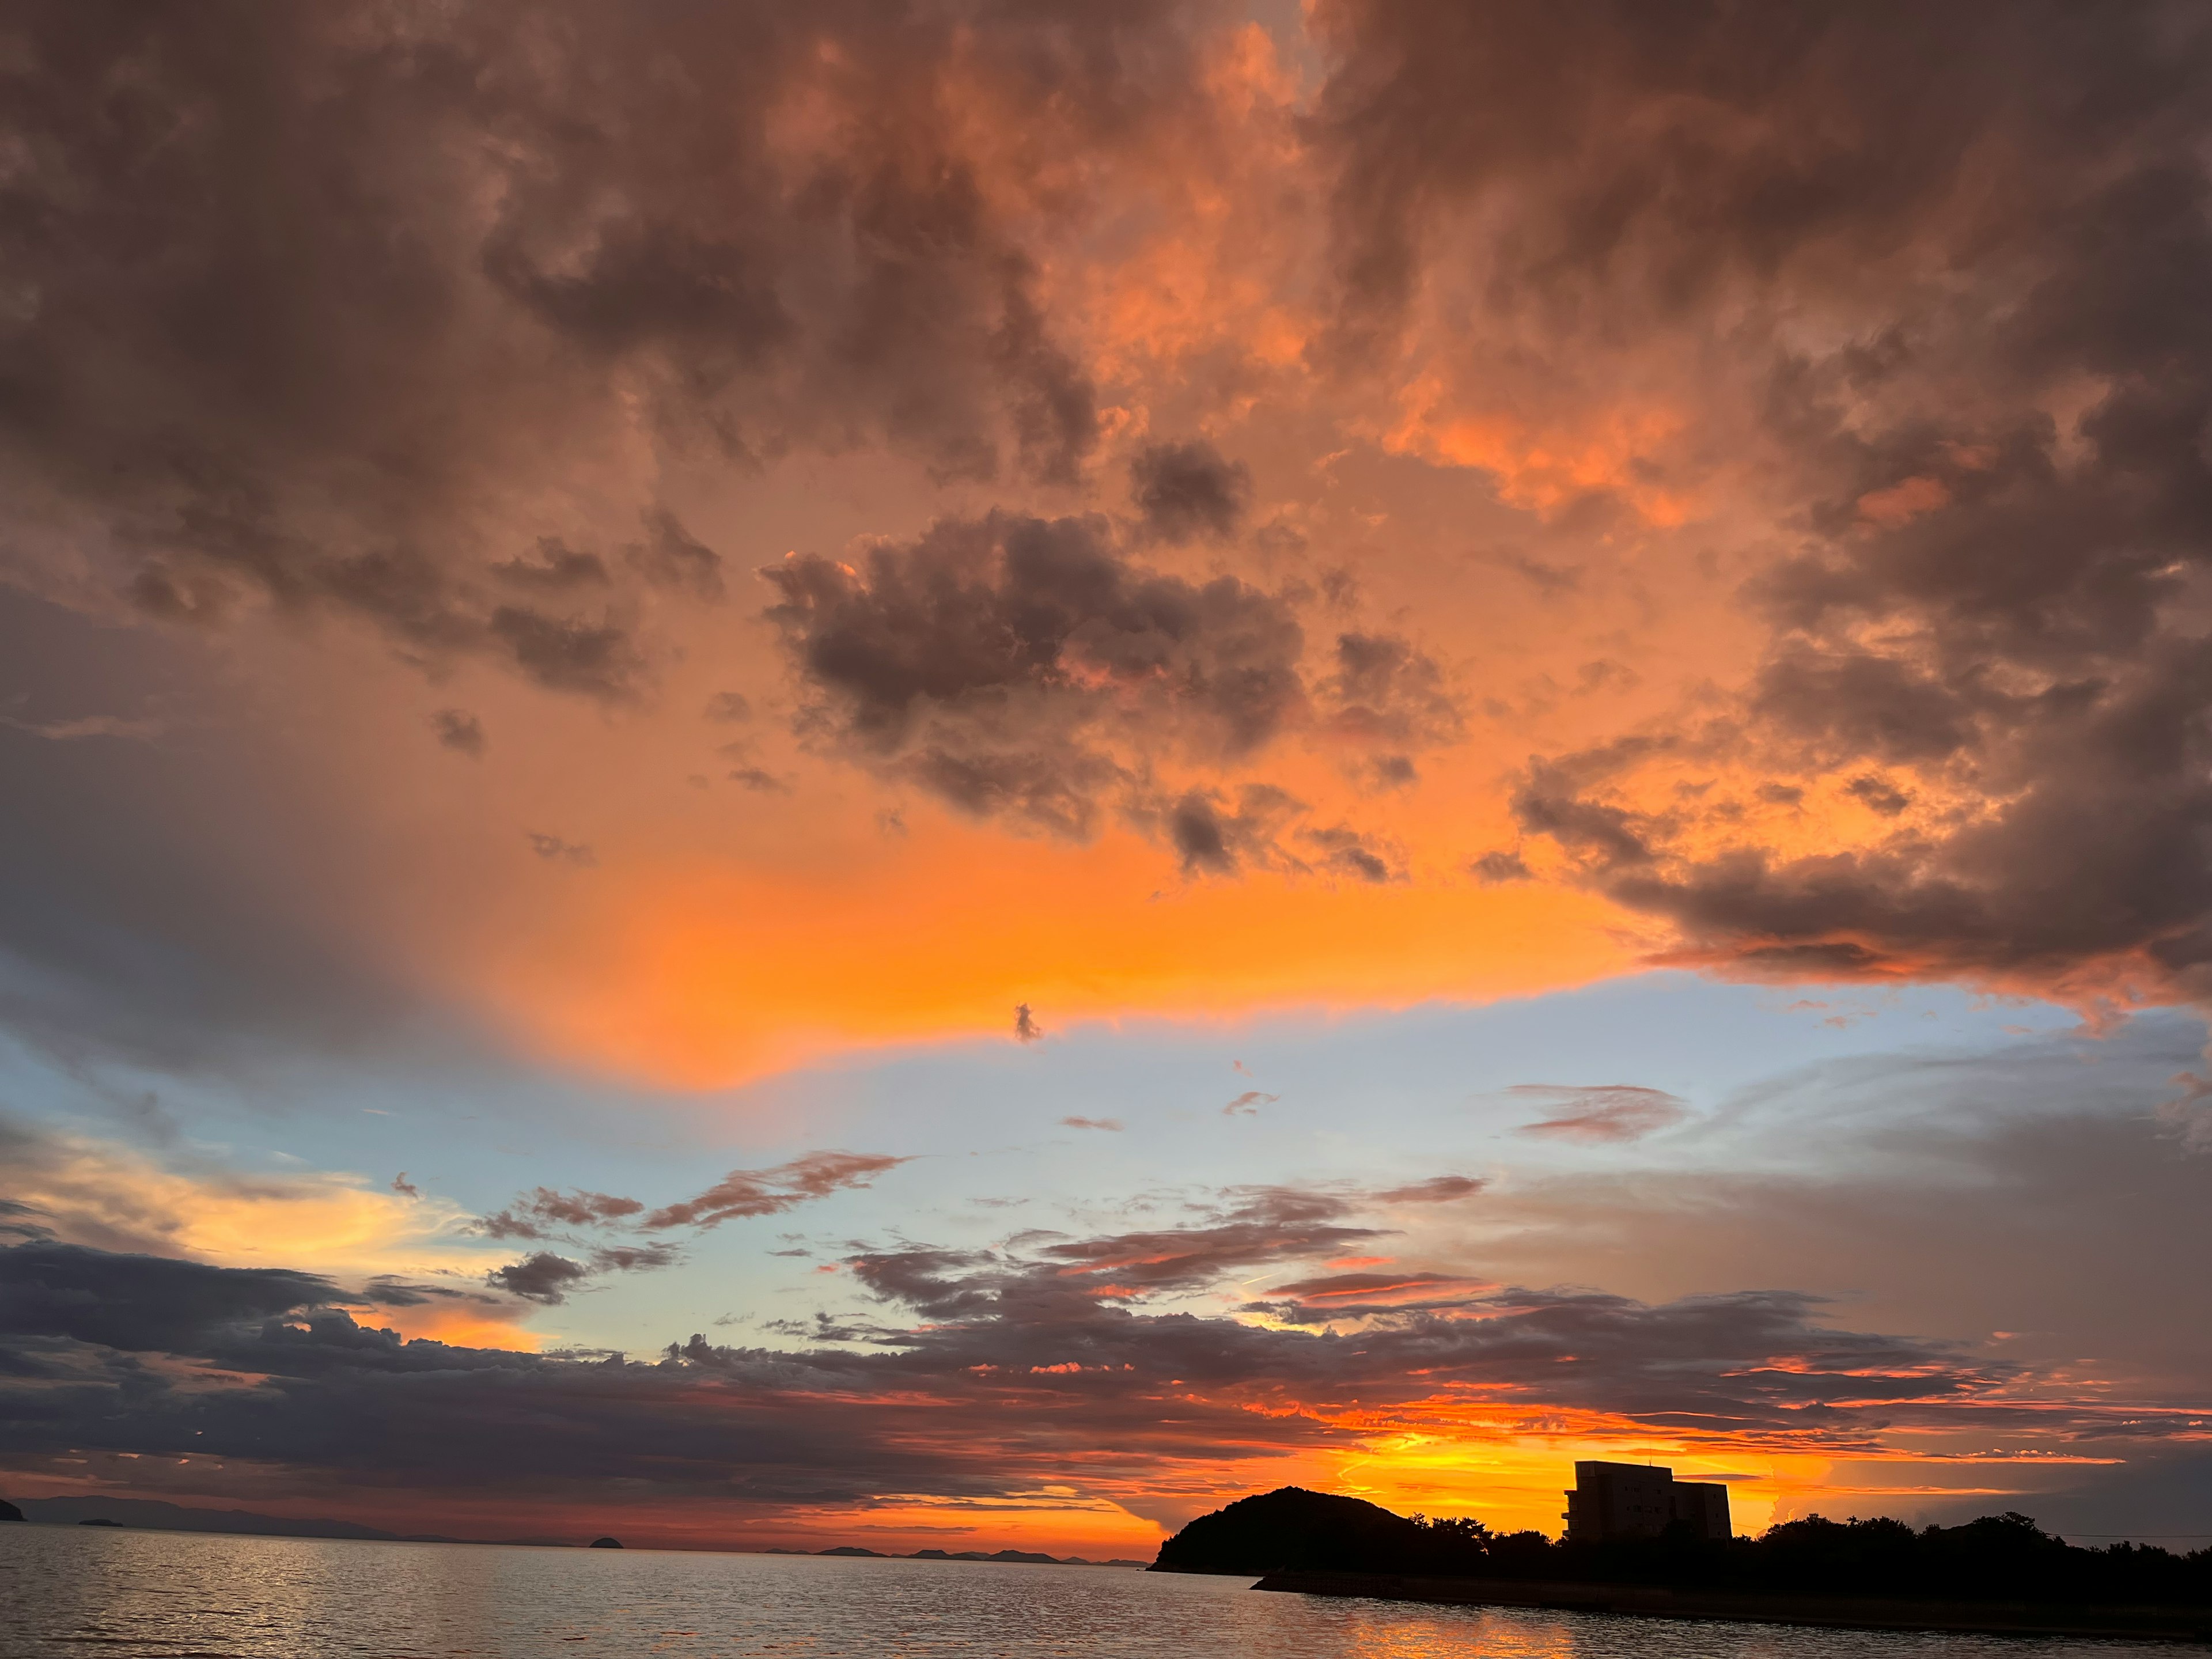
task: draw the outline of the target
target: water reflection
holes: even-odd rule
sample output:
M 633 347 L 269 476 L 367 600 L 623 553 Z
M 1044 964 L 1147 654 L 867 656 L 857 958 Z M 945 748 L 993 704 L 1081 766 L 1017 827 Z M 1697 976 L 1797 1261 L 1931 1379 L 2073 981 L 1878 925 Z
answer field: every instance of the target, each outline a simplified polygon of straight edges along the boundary
M 21 1525 L 0 1528 L 0 1632 L 8 1659 L 100 1652 L 123 1659 L 192 1654 L 219 1659 L 423 1658 L 678 1656 L 689 1659 L 915 1659 L 942 1656 L 1315 1659 L 2123 1659 L 2173 1652 L 2156 1644 L 1813 1631 L 1722 1623 L 1674 1623 L 1513 1610 L 1442 1608 L 1249 1593 L 1246 1581 L 1149 1575 L 1108 1569 L 278 1540 Z

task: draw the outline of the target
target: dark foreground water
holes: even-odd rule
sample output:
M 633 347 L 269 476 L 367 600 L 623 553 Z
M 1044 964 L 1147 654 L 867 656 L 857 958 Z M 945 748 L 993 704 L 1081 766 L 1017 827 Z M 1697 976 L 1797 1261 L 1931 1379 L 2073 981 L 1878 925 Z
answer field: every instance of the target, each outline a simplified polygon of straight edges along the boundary
M 921 1656 L 1167 1656 L 1181 1659 L 1425 1659 L 1442 1654 L 1516 1659 L 2111 1659 L 2184 1651 L 2158 1645 L 1833 1632 L 1476 1608 L 1439 1608 L 1251 1592 L 1247 1581 L 1099 1568 L 308 1540 L 14 1524 L 0 1529 L 0 1654 L 9 1659 L 66 1655 L 133 1659 L 321 1659 L 325 1655 L 422 1659 L 450 1656 L 775 1656 L 793 1659 L 904 1659 Z

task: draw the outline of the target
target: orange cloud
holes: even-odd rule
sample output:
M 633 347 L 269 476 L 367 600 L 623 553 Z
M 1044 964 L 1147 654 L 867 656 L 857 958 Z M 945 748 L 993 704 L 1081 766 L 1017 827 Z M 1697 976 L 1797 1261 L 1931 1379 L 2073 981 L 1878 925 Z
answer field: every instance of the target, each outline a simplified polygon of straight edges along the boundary
M 1572 423 L 1538 424 L 1507 408 L 1454 409 L 1442 377 L 1431 372 L 1415 380 L 1401 392 L 1401 419 L 1382 440 L 1388 451 L 1456 466 L 1479 468 L 1495 476 L 1499 496 L 1509 504 L 1547 517 L 1591 492 L 1608 492 L 1628 502 L 1649 525 L 1678 527 L 1700 511 L 1695 494 L 1656 482 L 1659 461 L 1686 423 L 1680 411 L 1657 404 L 1601 409 Z
M 1436 996 L 1491 998 L 1577 982 L 1623 966 L 1627 953 L 1603 932 L 1603 903 L 1560 889 L 1383 886 L 1258 876 L 1233 883 L 1175 884 L 1158 848 L 1119 832 L 1087 848 L 1039 841 L 989 841 L 950 825 L 923 825 L 897 854 L 848 868 L 833 861 L 777 874 L 706 864 L 605 870 L 589 909 L 564 913 L 542 933 L 507 941 L 486 972 L 493 1006 L 536 1047 L 686 1087 L 726 1084 L 845 1046 L 1005 1032 L 1019 1002 L 1053 1025 L 1133 1009 L 1213 1016 L 1295 1002 L 1407 1005 Z

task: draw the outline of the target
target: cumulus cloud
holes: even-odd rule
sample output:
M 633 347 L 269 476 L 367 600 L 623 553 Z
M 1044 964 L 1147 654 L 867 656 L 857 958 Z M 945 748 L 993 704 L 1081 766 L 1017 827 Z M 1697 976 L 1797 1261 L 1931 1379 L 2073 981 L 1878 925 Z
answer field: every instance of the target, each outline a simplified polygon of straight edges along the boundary
M 779 601 L 769 611 L 813 700 L 801 723 L 849 754 L 978 816 L 1003 816 L 1060 834 L 1085 836 L 1096 827 L 1101 799 L 1134 779 L 1124 750 L 1133 732 L 1199 763 L 1222 763 L 1250 757 L 1302 714 L 1307 696 L 1298 668 L 1304 635 L 1288 602 L 1231 575 L 1197 583 L 1135 563 L 1099 519 L 1041 520 L 994 514 L 981 520 L 940 521 L 916 543 L 872 547 L 854 568 L 811 554 L 763 569 Z
M 1667 1091 L 1638 1085 L 1519 1085 L 1504 1091 L 1510 1098 L 1535 1105 L 1547 1112 L 1547 1116 L 1520 1126 L 1520 1133 L 1592 1143 L 1614 1143 L 1635 1140 L 1682 1121 L 1689 1115 L 1686 1102 Z
M 1413 781 L 1406 750 L 1452 740 L 1457 712 L 1436 664 L 1395 634 L 1346 635 L 1338 641 L 1334 673 L 1309 675 L 1304 631 L 1291 599 L 1225 574 L 1199 581 L 1146 566 L 1099 518 L 1041 520 L 995 513 L 978 520 L 941 521 L 914 543 L 874 544 L 848 562 L 796 555 L 761 571 L 779 600 L 769 610 L 805 694 L 799 734 L 970 814 L 1079 840 L 1092 836 L 1108 807 L 1171 845 L 1188 872 L 1229 872 L 1249 865 L 1310 868 L 1283 841 L 1308 805 L 1275 785 L 1243 777 L 1279 741 L 1317 722 L 1385 781 Z M 1370 832 L 1338 823 L 1307 832 L 1317 864 L 1365 879 L 1389 879 L 1394 869 Z
M 1967 978 L 2089 1001 L 2212 995 L 2212 889 L 2197 849 L 2212 823 L 2203 617 L 2212 588 L 2211 333 L 2197 297 L 2212 275 L 2205 143 L 2212 122 L 2212 46 L 2203 22 L 2145 3 L 2079 14 L 2060 5 L 1871 6 L 1745 16 L 1711 4 L 1590 4 L 1511 14 L 1413 0 L 1337 0 L 1316 14 L 1334 60 L 1316 131 L 1333 172 L 1338 352 L 1425 337 L 1425 294 L 1480 293 L 1485 330 L 1528 359 L 1588 374 L 1630 337 L 1656 386 L 1694 374 L 1698 423 L 1759 453 L 1765 478 L 1733 505 L 1791 531 L 1744 591 L 1769 637 L 1762 664 L 1723 708 L 1708 701 L 1674 723 L 1672 749 L 1602 742 L 1530 766 L 1515 805 L 1525 831 L 1555 842 L 1587 884 L 1675 931 L 1674 959 L 1755 975 Z M 1657 448 L 1553 495 L 1734 489 L 1718 457 Z M 1760 817 L 1766 805 L 1797 806 L 1836 830 L 1813 843 Z M 1538 462 L 1484 450 L 1522 501 L 1553 501 L 1524 477 Z M 1733 319 L 1718 356 L 1707 350 L 1719 315 Z
M 421 659 L 482 653 L 555 690 L 619 701 L 640 693 L 649 653 L 630 630 L 639 590 L 710 604 L 724 588 L 719 558 L 614 462 L 639 439 L 749 463 L 794 447 L 871 442 L 909 454 L 940 477 L 1075 482 L 1099 439 L 1093 389 L 1042 307 L 1028 205 L 1064 159 L 1098 157 L 1202 103 L 1195 36 L 1212 21 L 1211 8 L 1153 8 L 1110 19 L 1063 6 L 989 21 L 961 1 L 808 17 L 751 3 L 678 18 L 484 0 L 430 15 L 233 16 L 219 61 L 182 20 L 76 4 L 36 5 L 21 17 L 9 100 L 21 209 L 0 235 L 13 283 L 0 470 L 112 560 L 112 580 L 154 615 L 206 623 L 252 596 L 283 611 L 330 611 L 361 618 Z M 560 514 L 596 493 L 646 527 L 616 554 L 569 545 Z M 132 88 L 128 122 L 103 114 L 105 88 Z
M 582 1264 L 550 1252 L 540 1251 L 516 1262 L 493 1270 L 486 1275 L 486 1282 L 513 1295 L 544 1304 L 557 1304 L 565 1301 L 567 1291 L 581 1285 L 591 1271 Z

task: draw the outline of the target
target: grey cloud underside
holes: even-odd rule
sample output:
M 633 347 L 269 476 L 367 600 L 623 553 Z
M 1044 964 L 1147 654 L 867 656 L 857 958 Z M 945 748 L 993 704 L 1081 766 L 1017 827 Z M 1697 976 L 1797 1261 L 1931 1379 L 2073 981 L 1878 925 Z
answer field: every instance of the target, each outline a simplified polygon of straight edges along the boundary
M 422 1048 L 465 1048 L 455 1022 L 364 957 L 346 909 L 353 879 L 338 849 L 348 844 L 342 809 L 287 787 L 281 757 L 248 740 L 252 724 L 199 678 L 190 653 L 143 629 L 106 627 L 0 585 L 0 649 L 10 690 L 29 690 L 33 710 L 131 708 L 158 702 L 179 728 L 163 743 L 58 742 L 0 728 L 0 1021 L 18 1038 L 76 1066 L 116 1060 L 189 1074 L 291 1048 L 356 1057 L 374 1036 L 404 1029 Z
M 1209 441 L 1193 440 L 1150 445 L 1131 463 L 1131 494 L 1146 533 L 1170 541 L 1184 541 L 1201 537 L 1226 538 L 1237 530 L 1248 510 L 1252 486 L 1249 467 L 1228 461 Z
M 484 1 L 431 12 L 347 14 L 228 4 L 189 16 L 76 0 L 17 9 L 0 88 L 0 131 L 16 161 L 0 192 L 0 258 L 9 276 L 0 337 L 0 474 L 155 615 L 207 620 L 246 597 L 365 618 L 415 657 L 483 653 L 551 689 L 616 702 L 646 690 L 653 671 L 647 602 L 713 603 L 725 585 L 719 556 L 650 498 L 595 545 L 570 544 L 542 506 L 641 422 L 654 440 L 750 464 L 797 447 L 889 446 L 946 477 L 1073 482 L 1098 438 L 1091 389 L 1039 311 L 1031 255 L 981 185 L 963 110 L 979 93 L 1024 131 L 1034 165 L 1062 150 L 1101 155 L 1191 102 L 1204 6 L 999 9 L 965 3 L 751 5 L 656 12 Z M 782 117 L 803 105 L 820 118 L 807 138 Z
M 1273 742 L 1315 722 L 1332 723 L 1351 738 L 1396 747 L 1437 740 L 1456 714 L 1434 663 L 1397 635 L 1346 634 L 1337 639 L 1334 674 L 1308 674 L 1305 634 L 1291 600 L 1227 574 L 1196 580 L 1142 563 L 1102 517 L 1046 520 L 995 513 L 977 520 L 941 521 L 915 543 L 873 546 L 850 565 L 806 554 L 763 569 L 778 600 L 769 610 L 809 698 L 798 729 L 843 754 L 969 811 L 1078 839 L 1093 834 L 1109 805 L 1164 834 L 1190 867 L 1230 868 L 1245 860 L 1297 862 L 1285 834 L 1304 807 L 1273 785 L 1243 783 L 1235 811 L 1211 786 L 1175 791 L 1158 775 L 1170 763 L 1213 776 L 1253 765 Z M 1322 859 L 1372 878 L 1387 873 L 1380 855 L 1355 830 L 1338 825 L 1304 832 Z
M 986 1253 L 908 1248 L 858 1255 L 844 1263 L 882 1315 L 818 1318 L 791 1351 L 716 1347 L 695 1336 L 651 1364 L 596 1363 L 401 1340 L 327 1306 L 333 1287 L 308 1275 L 221 1270 L 47 1244 L 0 1252 L 0 1447 L 21 1471 L 76 1455 L 112 1473 L 118 1453 L 223 1456 L 261 1490 L 324 1482 L 521 1496 L 604 1495 L 611 1480 L 642 1498 L 694 1496 L 766 1505 L 872 1501 L 885 1492 L 999 1497 L 1048 1482 L 1170 1488 L 1184 1470 L 1349 1443 L 1331 1414 L 1355 1407 L 1381 1413 L 1440 1396 L 1604 1411 L 1668 1434 L 1711 1435 L 1736 1446 L 1839 1452 L 1874 1446 L 1887 1425 L 2033 1429 L 2043 1438 L 2142 1434 L 2102 1407 L 2027 1407 L 2006 1396 L 2013 1370 L 1925 1342 L 1827 1328 L 1809 1298 L 1781 1291 L 1699 1297 L 1654 1305 L 1595 1292 L 1504 1289 L 1437 1274 L 1312 1275 L 1313 1265 L 1382 1237 L 1358 1218 L 1365 1194 L 1256 1188 L 1186 1226 L 1079 1239 L 1037 1234 Z M 1187 1294 L 1274 1269 L 1291 1277 L 1262 1304 L 1269 1325 L 1151 1308 L 1146 1297 Z M 149 1362 L 156 1352 L 177 1355 L 198 1377 Z
M 1746 593 L 1774 632 L 1767 661 L 1729 719 L 1683 726 L 1674 757 L 1765 769 L 1784 792 L 1826 783 L 1877 820 L 1863 849 L 1791 857 L 1744 830 L 1733 854 L 1707 850 L 1781 795 L 1638 805 L 1632 751 L 1611 744 L 1533 768 L 1516 805 L 1525 830 L 1556 841 L 1585 881 L 1678 928 L 1689 958 L 1784 975 L 1944 974 L 2063 983 L 2087 971 L 2164 996 L 2212 994 L 2212 319 L 2202 301 L 2212 281 L 2212 26 L 2200 11 L 2158 3 L 1735 6 L 1597 1 L 1536 9 L 1389 0 L 1342 0 L 1317 14 L 1335 57 L 1322 117 L 1337 173 L 1338 349 L 1367 352 L 1401 327 L 1424 276 L 1450 275 L 1455 228 L 1483 214 L 1489 301 L 1557 357 L 1635 325 L 1658 337 L 1730 316 L 1725 347 L 1748 420 L 1783 459 L 1787 551 Z M 1817 315 L 1827 344 L 1787 320 Z

